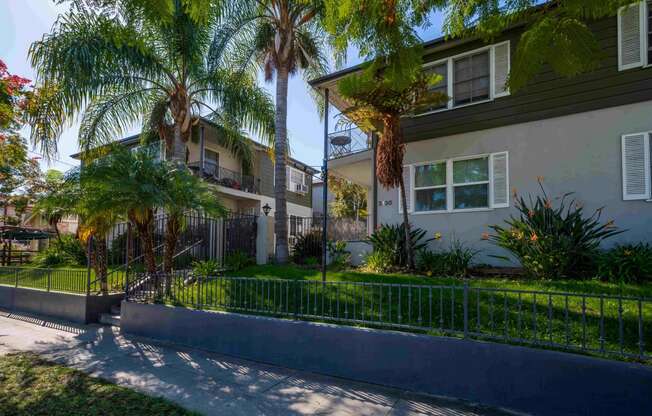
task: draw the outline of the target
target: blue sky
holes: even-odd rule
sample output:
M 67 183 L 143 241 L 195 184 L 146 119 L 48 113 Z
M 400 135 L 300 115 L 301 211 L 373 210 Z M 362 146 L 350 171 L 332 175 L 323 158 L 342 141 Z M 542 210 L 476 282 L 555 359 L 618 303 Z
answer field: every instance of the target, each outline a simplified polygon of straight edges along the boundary
M 11 73 L 33 79 L 35 74 L 28 61 L 27 53 L 31 43 L 41 38 L 44 33 L 49 32 L 58 14 L 67 10 L 67 6 L 56 5 L 50 0 L 0 0 L 0 58 L 5 61 Z M 294 157 L 312 166 L 320 166 L 323 155 L 323 122 L 319 119 L 314 102 L 308 93 L 308 87 L 301 76 L 297 76 L 290 80 L 288 99 L 288 127 L 290 144 Z M 59 145 L 59 155 L 52 167 L 65 171 L 77 162 L 68 156 L 77 152 L 77 124 L 75 123 L 63 132 Z M 440 16 L 433 16 L 431 27 L 421 34 L 425 41 L 440 35 Z M 355 65 L 361 60 L 352 52 L 347 66 Z M 264 83 L 261 79 L 261 83 L 274 97 L 274 83 Z M 134 132 L 138 131 L 138 126 L 134 126 Z

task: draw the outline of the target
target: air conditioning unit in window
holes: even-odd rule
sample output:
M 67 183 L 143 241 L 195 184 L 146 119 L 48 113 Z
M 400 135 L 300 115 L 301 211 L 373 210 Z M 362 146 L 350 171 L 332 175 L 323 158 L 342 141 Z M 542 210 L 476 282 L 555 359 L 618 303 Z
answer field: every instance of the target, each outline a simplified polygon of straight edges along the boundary
M 308 190 L 306 185 L 302 184 L 294 184 L 295 186 L 295 192 L 300 193 L 307 193 Z

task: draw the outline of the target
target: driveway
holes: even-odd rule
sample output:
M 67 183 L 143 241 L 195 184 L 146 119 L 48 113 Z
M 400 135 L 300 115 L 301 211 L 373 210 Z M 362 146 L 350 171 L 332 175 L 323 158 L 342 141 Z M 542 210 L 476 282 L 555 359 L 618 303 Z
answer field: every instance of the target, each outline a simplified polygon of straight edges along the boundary
M 12 314 L 0 311 L 0 354 L 16 351 L 33 351 L 52 361 L 76 368 L 87 373 L 154 396 L 162 396 L 187 408 L 209 415 L 384 415 L 493 416 L 506 415 L 511 413 L 463 402 L 414 394 L 393 389 L 277 367 L 197 350 L 162 344 L 148 340 L 122 336 L 117 328 L 94 325 L 85 326 L 44 320 L 26 315 Z

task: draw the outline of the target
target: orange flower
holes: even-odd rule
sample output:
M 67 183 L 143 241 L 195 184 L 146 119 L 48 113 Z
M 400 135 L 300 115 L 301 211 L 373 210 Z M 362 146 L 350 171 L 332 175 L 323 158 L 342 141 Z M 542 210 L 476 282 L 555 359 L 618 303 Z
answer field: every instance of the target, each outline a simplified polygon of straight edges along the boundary
M 518 196 L 517 188 L 515 186 L 512 190 L 513 199 L 514 198 L 516 199 Z
M 533 218 L 535 214 L 533 210 L 528 210 L 528 216 L 529 218 Z
M 536 233 L 533 233 L 530 238 L 531 241 L 536 242 L 538 239 L 538 237 Z
M 483 232 L 481 238 L 482 236 L 482 240 L 488 240 L 489 238 L 489 233 L 485 232 Z
M 537 180 L 540 184 L 541 183 L 544 181 L 544 177 L 542 176 L 537 176 Z
M 546 199 L 545 206 L 546 209 L 550 209 L 552 208 L 552 204 L 550 199 Z

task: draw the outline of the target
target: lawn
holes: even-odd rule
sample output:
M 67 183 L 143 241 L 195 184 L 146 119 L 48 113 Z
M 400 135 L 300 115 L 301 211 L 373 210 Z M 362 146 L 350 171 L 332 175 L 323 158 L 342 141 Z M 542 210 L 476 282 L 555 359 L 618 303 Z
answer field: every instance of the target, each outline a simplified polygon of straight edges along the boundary
M 41 415 L 57 416 L 80 415 L 104 415 L 108 416 L 143 415 L 197 415 L 163 399 L 151 397 L 123 387 L 87 375 L 79 371 L 45 361 L 33 354 L 22 353 L 0 356 L 0 415 L 24 416 Z
M 379 275 L 354 271 L 328 272 L 328 285 L 321 285 L 321 274 L 319 270 L 290 266 L 267 265 L 250 267 L 229 275 L 243 278 L 234 280 L 229 278 L 207 279 L 199 284 L 179 278 L 175 279 L 171 295 L 159 300 L 175 305 L 234 311 L 374 327 L 379 327 L 441 335 L 462 336 L 464 331 L 464 280 L 399 274 Z M 652 355 L 652 285 L 618 285 L 591 280 L 583 281 L 562 280 L 544 281 L 493 278 L 468 280 L 466 328 L 468 336 L 514 343 L 635 357 L 642 354 L 639 340 L 642 334 L 644 355 Z M 618 300 L 614 295 L 632 297 Z M 639 303 L 638 297 L 647 299 Z
M 74 293 L 85 294 L 88 276 L 88 272 L 86 267 L 65 266 L 48 268 L 36 267 L 22 266 L 18 268 L 14 267 L 0 267 L 0 284 L 7 285 L 15 285 L 18 276 L 18 287 L 42 289 L 48 289 L 48 279 L 50 290 Z M 110 275 L 108 281 L 110 291 L 123 291 L 124 272 L 120 270 L 114 271 L 109 269 Z M 91 293 L 97 293 L 100 289 L 99 282 L 96 282 L 95 272 L 91 268 Z

